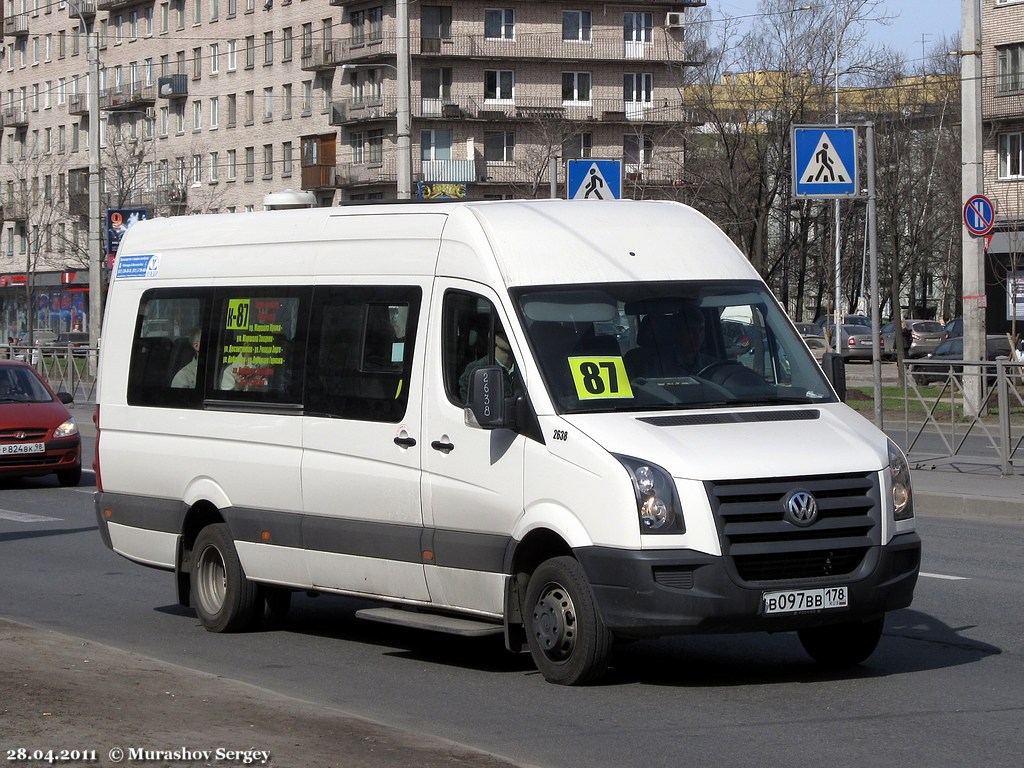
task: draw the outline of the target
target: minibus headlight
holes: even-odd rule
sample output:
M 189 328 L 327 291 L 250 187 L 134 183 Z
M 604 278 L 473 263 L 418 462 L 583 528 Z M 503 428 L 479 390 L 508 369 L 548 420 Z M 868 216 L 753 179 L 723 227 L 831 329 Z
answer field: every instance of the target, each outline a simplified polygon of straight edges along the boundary
M 888 444 L 889 466 L 892 482 L 892 487 L 894 519 L 898 521 L 914 518 L 912 485 L 909 465 L 903 453 L 895 443 L 889 440 Z
M 628 473 L 632 482 L 636 499 L 641 533 L 660 533 L 677 534 L 685 532 L 685 524 L 674 482 L 667 472 L 656 465 L 628 456 L 616 455 Z

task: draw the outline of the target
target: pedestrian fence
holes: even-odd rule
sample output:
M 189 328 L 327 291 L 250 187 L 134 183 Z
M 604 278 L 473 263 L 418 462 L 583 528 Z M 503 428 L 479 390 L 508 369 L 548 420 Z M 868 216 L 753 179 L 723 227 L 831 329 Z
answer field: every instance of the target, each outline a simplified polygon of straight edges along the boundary
M 87 347 L 42 347 L 12 346 L 5 349 L 7 357 L 28 362 L 44 377 L 56 392 L 69 392 L 77 404 L 95 403 L 96 394 L 98 349 Z
M 905 432 L 904 449 L 912 464 L 965 463 L 997 466 L 1003 475 L 1014 474 L 1014 461 L 1024 466 L 1024 362 L 1005 360 L 989 362 L 945 360 L 941 363 L 919 360 L 904 361 L 904 402 Z

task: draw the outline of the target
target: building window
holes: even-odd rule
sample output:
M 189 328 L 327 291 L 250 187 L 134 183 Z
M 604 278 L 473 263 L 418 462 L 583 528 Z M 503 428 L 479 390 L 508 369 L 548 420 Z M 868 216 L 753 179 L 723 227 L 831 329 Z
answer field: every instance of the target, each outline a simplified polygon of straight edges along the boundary
M 383 130 L 378 129 L 367 131 L 368 143 L 368 154 L 367 161 L 369 164 L 380 165 L 383 161 Z
M 485 9 L 484 14 L 484 35 L 487 40 L 514 40 L 514 9 Z
M 484 95 L 485 101 L 495 102 L 499 101 L 511 103 L 514 98 L 514 76 L 512 70 L 484 70 Z
M 202 102 L 198 100 L 193 102 L 193 131 L 199 131 L 202 127 Z
M 351 29 L 350 38 L 352 44 L 357 46 L 365 42 L 365 10 L 353 10 L 350 15 L 350 25 Z
M 998 64 L 997 91 L 1001 93 L 1017 91 L 1024 89 L 1024 44 L 1016 44 L 997 48 Z
M 562 18 L 562 40 L 566 42 L 587 42 L 591 41 L 591 11 L 563 11 Z
M 214 151 L 210 153 L 209 168 L 209 181 L 216 184 L 219 180 L 219 168 L 218 163 L 219 157 L 219 153 Z
M 283 29 L 282 40 L 282 61 L 291 61 L 293 57 L 293 32 L 292 27 L 286 27 Z
M 264 179 L 268 179 L 273 178 L 274 162 L 273 158 L 274 154 L 273 148 L 273 144 L 265 144 L 263 147 L 263 175 Z
M 254 178 L 255 152 L 254 147 L 250 146 L 245 148 L 245 181 L 252 181 Z
M 273 117 L 274 98 L 273 93 L 273 87 L 266 87 L 264 90 L 264 113 L 263 118 L 264 122 L 272 121 Z
M 451 39 L 452 6 L 443 6 L 423 5 L 421 9 L 421 38 L 433 40 Z
M 227 71 L 235 71 L 237 67 L 237 40 L 227 40 Z
M 282 177 L 290 177 L 292 173 L 292 142 L 282 142 Z
M 236 94 L 229 94 L 227 97 L 227 127 L 231 128 L 235 127 L 237 119 L 237 99 Z
M 352 157 L 351 163 L 355 165 L 362 165 L 365 161 L 365 154 L 364 147 L 365 137 L 362 132 L 355 132 L 350 135 L 350 145 Z
M 234 181 L 237 177 L 237 150 L 231 149 L 227 151 L 226 174 L 227 181 Z
M 563 102 L 578 104 L 590 103 L 591 99 L 591 73 L 587 72 L 562 72 L 562 98 Z
M 1001 133 L 998 138 L 998 177 L 1002 179 L 1020 178 L 1024 176 L 1024 133 Z
M 451 160 L 452 134 L 451 129 L 438 129 L 434 130 L 421 130 L 421 160 L 426 162 L 433 161 L 444 161 Z
M 584 132 L 570 137 L 563 142 L 562 153 L 564 158 L 588 158 L 592 156 L 592 133 L 588 132 Z
M 367 38 L 371 41 L 379 41 L 383 39 L 383 11 L 382 7 L 378 6 L 367 10 L 366 14 Z
M 510 131 L 484 131 L 484 160 L 489 163 L 510 163 L 514 161 L 514 150 L 515 142 L 514 133 Z
M 200 79 L 202 75 L 202 47 L 197 47 L 192 50 L 193 62 L 193 69 L 192 78 L 196 80 Z
M 245 41 L 246 69 L 250 69 L 254 68 L 255 62 L 255 36 L 246 36 Z
M 264 65 L 269 65 L 273 64 L 274 58 L 274 38 L 272 30 L 264 33 Z
M 218 74 L 220 69 L 220 47 L 218 43 L 212 43 L 210 46 L 210 60 L 211 58 L 210 74 L 213 75 Z
M 623 158 L 624 164 L 628 167 L 632 166 L 634 167 L 650 163 L 653 155 L 653 140 L 646 136 L 634 134 L 624 135 L 623 148 Z
M 211 129 L 215 129 L 219 127 L 219 97 L 211 97 L 209 102 L 210 108 L 209 120 Z
M 625 12 L 624 17 L 623 29 L 624 41 L 627 43 L 651 43 L 653 31 L 653 14 L 649 12 Z

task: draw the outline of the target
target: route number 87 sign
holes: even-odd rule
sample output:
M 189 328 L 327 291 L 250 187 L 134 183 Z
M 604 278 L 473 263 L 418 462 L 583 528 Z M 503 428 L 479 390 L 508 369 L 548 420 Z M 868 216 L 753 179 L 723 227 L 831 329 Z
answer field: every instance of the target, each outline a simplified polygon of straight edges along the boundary
M 633 394 L 622 358 L 618 356 L 609 356 L 605 357 L 569 357 L 568 361 L 578 399 L 585 400 L 607 398 L 632 398 Z

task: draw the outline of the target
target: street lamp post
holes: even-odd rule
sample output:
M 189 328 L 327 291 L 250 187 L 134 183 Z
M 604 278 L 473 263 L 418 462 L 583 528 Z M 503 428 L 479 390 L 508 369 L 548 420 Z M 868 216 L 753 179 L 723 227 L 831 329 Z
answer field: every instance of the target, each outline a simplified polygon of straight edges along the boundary
M 89 216 L 88 239 L 89 289 L 89 328 L 90 348 L 98 348 L 102 324 L 102 256 L 100 198 L 100 148 L 99 93 L 100 75 L 99 46 L 95 31 L 90 31 L 80 7 L 77 3 L 75 9 L 80 21 L 80 28 L 87 37 L 87 55 L 89 66 L 89 87 L 87 102 L 89 118 L 88 134 L 89 148 L 88 156 L 89 166 Z
M 397 199 L 411 199 L 412 185 L 411 106 L 409 72 L 408 37 L 404 38 L 405 55 L 401 54 L 403 36 L 399 35 L 399 44 L 398 66 L 383 63 L 367 64 L 341 64 L 342 76 L 347 72 L 376 69 L 386 67 L 395 71 L 397 75 L 396 121 L 396 167 Z

